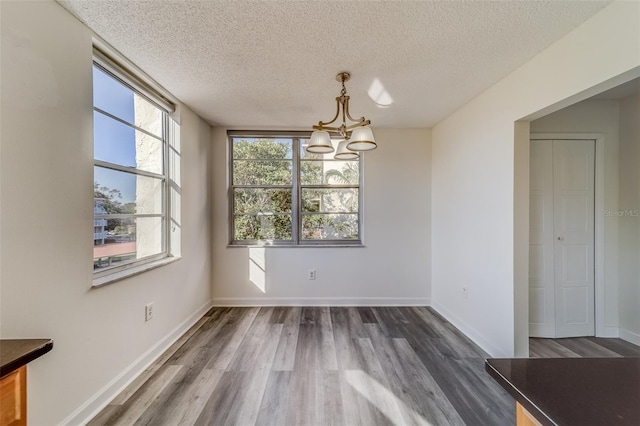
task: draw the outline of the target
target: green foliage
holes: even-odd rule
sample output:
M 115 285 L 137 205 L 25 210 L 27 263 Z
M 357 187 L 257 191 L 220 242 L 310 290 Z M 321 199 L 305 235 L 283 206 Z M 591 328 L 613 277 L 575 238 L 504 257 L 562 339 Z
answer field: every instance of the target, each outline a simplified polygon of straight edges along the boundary
M 334 184 L 359 184 L 359 162 L 350 161 L 345 163 L 345 164 L 341 171 L 334 169 L 328 170 L 325 175 L 325 179 L 327 180 L 327 183 Z
M 254 161 L 234 160 L 234 176 L 233 174 L 234 185 L 290 185 L 292 182 L 292 163 L 290 160 L 282 161 Z
M 274 188 L 236 188 L 234 191 L 234 212 L 251 214 L 262 213 L 291 213 L 292 201 L 292 196 L 291 189 L 287 188 L 280 189 Z
M 239 188 L 234 190 L 235 234 L 235 239 L 240 240 L 292 240 L 292 235 L 291 223 L 292 194 L 291 189 L 257 188 Z
M 126 214 L 135 214 L 136 212 L 136 204 L 132 202 L 130 202 L 121 206 L 121 213 Z
M 304 214 L 302 220 L 302 239 L 334 239 L 338 240 L 347 239 L 358 239 L 358 214 L 326 214 L 322 215 Z
M 290 215 L 268 215 L 260 214 L 255 216 L 245 215 L 239 215 L 234 218 L 235 232 L 234 240 L 256 240 L 260 241 L 269 240 L 292 240 L 292 219 Z
M 98 182 L 94 182 L 94 198 L 100 198 L 104 199 L 103 206 L 107 213 L 110 214 L 120 213 L 120 210 L 122 206 L 121 202 L 118 200 L 122 198 L 121 190 L 116 189 L 112 189 L 105 186 L 101 186 Z
M 291 215 L 292 201 L 291 188 L 239 188 L 234 191 L 234 227 L 235 231 L 234 240 L 292 240 L 292 219 Z M 279 141 L 268 138 L 260 139 L 233 139 L 233 180 L 235 185 L 292 185 L 292 163 L 291 154 L 292 144 L 291 140 Z
M 118 189 L 113 189 L 105 186 L 101 186 L 98 182 L 94 182 L 94 198 L 103 199 L 102 206 L 105 210 L 107 214 L 119 214 L 123 213 L 123 204 L 119 201 L 122 197 L 121 191 Z M 107 231 L 113 231 L 121 225 L 121 219 L 108 219 L 105 229 Z
M 291 159 L 292 144 L 291 140 L 278 140 L 270 138 L 258 138 L 254 139 L 233 139 L 233 159 L 256 159 L 260 160 L 269 159 Z
M 120 200 L 122 196 L 120 189 L 114 189 L 101 185 L 97 182 L 94 182 L 94 198 L 103 200 L 102 205 L 107 214 L 135 214 L 136 204 L 133 202 L 123 204 Z M 135 219 L 127 219 L 111 218 L 107 220 L 106 231 L 112 231 L 118 235 L 122 235 L 135 236 L 135 232 L 131 230 L 135 228 Z
M 233 179 L 235 185 L 291 185 L 292 179 L 291 142 L 278 142 L 273 139 L 257 139 L 249 140 L 243 139 L 241 140 L 234 140 L 233 147 L 234 168 Z M 259 161 L 245 161 L 247 160 L 261 160 Z
M 293 239 L 292 220 L 292 192 L 290 186 L 292 182 L 292 141 L 263 138 L 261 139 L 233 139 L 233 185 L 253 185 L 258 187 L 248 188 L 235 188 L 233 196 L 234 210 L 234 240 L 289 240 Z M 351 189 L 304 189 L 301 201 L 303 214 L 301 218 L 304 239 L 358 239 L 358 191 Z M 331 169 L 326 172 L 322 161 L 302 161 L 299 166 L 302 185 L 337 184 L 357 184 L 359 180 L 359 162 L 344 162 L 341 170 Z M 303 159 L 321 159 L 321 156 L 313 156 L 303 153 Z M 263 186 L 283 186 L 283 188 L 259 188 Z M 320 214 L 318 213 L 336 212 L 336 214 Z M 338 167 L 342 163 L 333 163 Z
M 305 185 L 323 184 L 323 171 L 322 162 L 316 161 L 301 161 L 300 168 L 301 183 Z

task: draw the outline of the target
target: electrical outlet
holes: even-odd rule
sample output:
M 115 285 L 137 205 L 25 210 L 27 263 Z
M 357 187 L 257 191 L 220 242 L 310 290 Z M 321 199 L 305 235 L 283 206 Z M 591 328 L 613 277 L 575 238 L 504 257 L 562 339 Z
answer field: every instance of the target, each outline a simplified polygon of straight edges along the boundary
M 462 287 L 462 297 L 465 299 L 469 298 L 468 297 L 468 288 L 466 287 Z
M 152 319 L 153 317 L 153 303 L 152 303 L 145 305 L 145 321 L 148 321 Z
M 308 280 L 315 280 L 316 278 L 316 270 L 314 269 L 309 269 L 308 272 Z

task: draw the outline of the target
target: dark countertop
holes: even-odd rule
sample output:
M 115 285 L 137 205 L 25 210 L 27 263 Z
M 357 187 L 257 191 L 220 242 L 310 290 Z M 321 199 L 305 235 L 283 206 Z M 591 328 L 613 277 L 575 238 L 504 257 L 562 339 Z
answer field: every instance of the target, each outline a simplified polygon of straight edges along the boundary
M 640 425 L 640 358 L 538 358 L 536 359 L 487 359 L 485 365 L 486 371 L 543 425 L 576 426 L 589 426 Z
M 0 339 L 0 377 L 4 376 L 9 373 L 21 367 L 47 353 L 53 348 L 53 340 L 49 339 Z

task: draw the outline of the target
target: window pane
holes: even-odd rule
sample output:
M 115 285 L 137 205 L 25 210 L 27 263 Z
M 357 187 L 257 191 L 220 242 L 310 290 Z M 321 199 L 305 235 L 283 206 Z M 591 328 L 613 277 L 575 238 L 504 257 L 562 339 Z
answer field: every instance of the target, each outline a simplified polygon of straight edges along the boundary
M 162 137 L 162 131 L 163 115 L 162 110 L 152 104 L 129 88 L 94 66 L 93 69 L 93 78 L 94 106 L 111 114 L 127 122 L 135 125 L 159 137 Z
M 354 240 L 358 239 L 358 214 L 304 214 L 302 217 L 302 239 L 309 240 L 340 240 L 345 239 L 350 240 Z
M 302 188 L 302 212 L 358 212 L 358 189 L 308 189 Z
M 233 185 L 291 185 L 292 181 L 292 161 L 255 161 L 235 160 L 233 163 Z
M 232 232 L 232 242 L 255 241 L 300 241 L 304 240 L 353 241 L 358 240 L 360 161 L 333 160 L 334 154 L 311 154 L 304 151 L 309 140 L 296 138 L 245 137 L 230 135 L 231 174 Z M 294 164 L 292 149 L 299 150 L 294 157 L 299 164 Z M 334 139 L 333 144 L 336 149 L 339 141 Z M 293 205 L 292 198 L 297 200 L 298 205 Z M 296 223 L 296 228 L 292 230 L 292 223 Z
M 163 253 L 164 220 L 160 217 L 148 217 L 146 218 L 102 219 L 94 220 L 94 245 L 93 254 L 95 271 L 117 266 L 149 256 Z
M 234 240 L 292 240 L 292 219 L 291 215 L 257 214 L 259 215 L 240 215 L 234 217 Z
M 94 110 L 94 159 L 124 166 L 132 167 L 158 174 L 163 174 L 163 144 L 161 140 L 126 125 Z
M 233 159 L 292 159 L 292 139 L 260 138 L 232 138 L 233 146 Z
M 144 98 L 135 93 L 133 100 L 134 104 L 134 123 L 137 127 L 141 128 L 158 137 L 162 137 L 163 133 L 163 111 L 149 102 Z
M 130 123 L 134 123 L 134 114 L 133 91 L 108 75 L 94 65 L 93 70 L 93 102 L 94 106 L 103 110 Z
M 135 219 L 137 227 L 136 238 L 137 242 L 138 258 L 141 258 L 161 253 L 165 251 L 164 244 L 165 228 L 165 219 L 162 217 L 144 217 Z
M 97 205 L 108 214 L 164 214 L 163 203 L 163 193 L 164 183 L 162 179 L 155 178 L 94 166 L 94 212 Z
M 356 161 L 301 161 L 300 166 L 301 185 L 359 185 L 359 163 Z
M 289 189 L 276 189 L 254 188 L 245 188 L 241 189 L 234 189 L 234 213 L 290 213 L 292 210 L 292 191 Z

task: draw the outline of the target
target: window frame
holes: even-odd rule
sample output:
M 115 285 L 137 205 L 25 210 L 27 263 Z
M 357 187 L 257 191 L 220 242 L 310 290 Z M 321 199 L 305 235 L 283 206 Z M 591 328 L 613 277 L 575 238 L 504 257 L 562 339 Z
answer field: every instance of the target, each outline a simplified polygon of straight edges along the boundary
M 146 84 L 143 77 L 130 70 L 102 51 L 94 46 L 94 52 L 92 64 L 92 74 L 95 67 L 160 110 L 161 114 L 161 137 L 97 107 L 92 100 L 92 121 L 95 113 L 100 114 L 132 129 L 136 132 L 141 132 L 152 137 L 162 144 L 162 173 L 157 173 L 96 159 L 94 154 L 93 162 L 95 183 L 95 167 L 161 180 L 162 213 L 94 214 L 93 220 L 106 219 L 115 219 L 160 218 L 163 222 L 161 229 L 161 252 L 129 261 L 124 261 L 121 265 L 93 270 L 93 287 L 98 286 L 122 279 L 167 263 L 172 260 L 171 234 L 171 214 L 172 210 L 171 193 L 170 147 L 173 134 L 170 124 L 170 116 L 175 110 L 173 104 L 164 96 Z M 92 143 L 95 144 L 95 135 L 92 135 Z M 95 260 L 92 252 L 93 265 Z
M 311 138 L 311 131 L 255 131 L 227 130 L 228 166 L 228 234 L 229 247 L 259 247 L 263 246 L 278 247 L 363 247 L 363 186 L 364 164 L 362 152 L 358 160 L 358 184 L 335 185 L 305 185 L 301 183 L 300 168 L 302 161 L 350 161 L 346 160 L 325 159 L 321 160 L 303 160 L 300 155 L 302 146 L 301 140 Z M 292 240 L 234 240 L 235 228 L 234 192 L 235 188 L 291 188 L 292 192 Z M 302 210 L 302 190 L 307 188 L 314 189 L 358 189 L 358 211 L 343 214 L 357 214 L 358 232 L 358 239 L 322 239 L 318 240 L 302 238 L 302 218 L 304 214 Z M 233 138 L 275 138 L 292 139 L 292 178 L 290 186 L 250 185 L 234 185 L 234 163 L 233 148 Z M 332 140 L 340 139 L 333 136 Z M 330 214 L 334 212 L 326 212 Z

